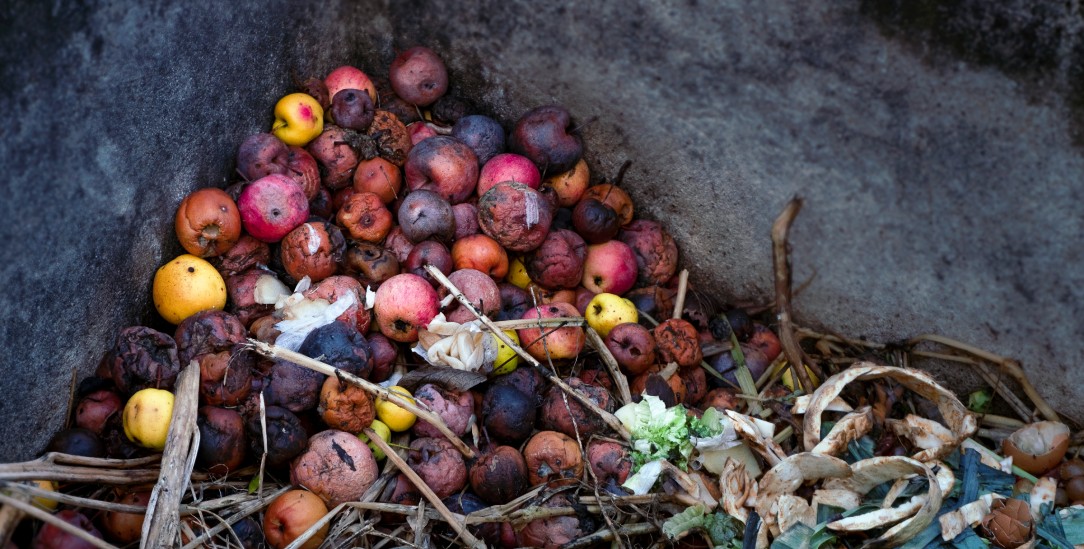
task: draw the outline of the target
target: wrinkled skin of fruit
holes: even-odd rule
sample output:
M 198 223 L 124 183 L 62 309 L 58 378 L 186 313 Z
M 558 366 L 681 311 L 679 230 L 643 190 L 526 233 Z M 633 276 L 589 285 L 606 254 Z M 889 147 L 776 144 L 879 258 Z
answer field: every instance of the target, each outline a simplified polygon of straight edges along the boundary
M 110 374 L 119 391 L 123 394 L 131 394 L 145 388 L 172 389 L 180 370 L 177 346 L 172 337 L 147 327 L 137 326 L 122 329 L 107 359 Z

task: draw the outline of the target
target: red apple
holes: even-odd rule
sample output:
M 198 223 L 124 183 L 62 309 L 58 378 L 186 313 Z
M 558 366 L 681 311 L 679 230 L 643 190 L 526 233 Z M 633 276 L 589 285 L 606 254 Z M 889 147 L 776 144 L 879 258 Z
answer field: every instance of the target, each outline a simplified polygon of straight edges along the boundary
M 583 348 L 585 340 L 584 330 L 578 326 L 568 326 L 559 328 L 540 328 L 536 327 L 519 329 L 517 333 L 521 344 L 528 353 L 540 360 L 546 360 L 547 356 L 553 359 L 564 359 L 576 357 Z M 569 317 L 581 317 L 574 304 L 559 302 L 539 306 L 529 309 L 521 318 L 526 319 L 539 319 Z
M 483 166 L 479 175 L 477 194 L 480 196 L 498 183 L 506 181 L 516 181 L 537 190 L 541 184 L 541 174 L 531 160 L 519 154 L 505 153 L 496 155 Z
M 438 135 L 438 133 L 424 121 L 418 121 L 407 125 L 407 130 L 409 131 L 412 144 L 417 145 L 422 141 L 431 137 Z
M 399 167 L 380 156 L 360 162 L 355 171 L 353 183 L 354 190 L 358 192 L 371 192 L 378 195 L 385 204 L 389 204 L 397 198 L 402 186 L 402 176 Z
M 341 66 L 330 72 L 324 80 L 330 98 L 334 98 L 337 93 L 344 89 L 353 89 L 367 91 L 369 95 L 375 102 L 378 97 L 375 85 L 367 75 L 361 70 L 351 66 Z
M 407 186 L 412 191 L 422 189 L 435 192 L 452 204 L 463 202 L 474 192 L 478 181 L 478 164 L 476 155 L 470 147 L 452 137 L 440 135 L 423 140 L 411 149 L 407 157 L 404 174 Z
M 500 291 L 495 281 L 485 273 L 474 269 L 466 268 L 451 273 L 448 278 L 478 310 L 488 317 L 493 318 L 501 309 Z M 446 309 L 446 316 L 449 322 L 465 323 L 472 321 L 477 318 L 469 309 L 462 306 L 457 300 L 451 302 Z
M 635 252 L 626 244 L 617 240 L 613 240 L 600 244 L 587 246 L 587 255 L 584 264 L 583 286 L 589 290 L 598 293 L 610 293 L 618 295 L 622 295 L 634 286 L 637 276 L 637 266 Z
M 558 206 L 567 208 L 575 206 L 581 198 L 589 185 L 590 179 L 589 170 L 585 160 L 581 158 L 571 170 L 549 177 L 544 181 L 544 186 L 552 188 L 556 196 Z
M 423 278 L 415 274 L 403 273 L 392 277 L 383 283 L 376 292 L 374 308 L 381 333 L 390 339 L 401 342 L 415 342 L 418 337 L 418 329 L 426 326 L 439 312 L 439 296 L 433 287 Z
M 504 278 L 508 271 L 509 261 L 506 251 L 496 241 L 484 234 L 473 234 L 458 239 L 452 246 L 451 255 L 455 269 L 475 269 L 487 274 L 497 280 Z
M 404 51 L 393 60 L 389 70 L 389 81 L 396 95 L 409 103 L 423 107 L 431 105 L 448 90 L 448 74 L 444 63 L 434 51 L 426 47 L 418 46 Z
M 277 242 L 295 228 L 305 222 L 309 214 L 309 204 L 302 188 L 289 177 L 279 174 L 272 174 L 252 182 L 245 187 L 238 199 L 237 204 L 245 231 L 256 239 L 269 243 Z
M 275 549 L 281 549 L 287 546 L 327 514 L 328 509 L 320 497 L 306 490 L 291 490 L 276 498 L 267 509 L 264 516 L 263 527 L 266 540 L 269 546 Z M 324 524 L 302 547 L 302 549 L 314 549 L 322 543 L 327 533 L 328 525 Z

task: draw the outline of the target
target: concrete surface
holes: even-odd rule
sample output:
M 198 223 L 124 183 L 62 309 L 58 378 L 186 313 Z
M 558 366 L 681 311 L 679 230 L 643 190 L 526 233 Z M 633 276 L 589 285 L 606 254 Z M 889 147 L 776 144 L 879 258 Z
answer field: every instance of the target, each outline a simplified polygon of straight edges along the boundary
M 669 1 L 633 3 L 483 2 L 229 2 L 210 7 L 190 1 L 88 2 L 0 2 L 0 165 L 0 278 L 7 287 L 0 300 L 0 462 L 31 458 L 63 423 L 70 380 L 90 373 L 120 327 L 156 321 L 149 307 L 150 280 L 157 266 L 179 251 L 170 226 L 175 207 L 187 191 L 231 180 L 235 148 L 246 135 L 269 127 L 274 99 L 291 89 L 291 79 L 349 63 L 380 74 L 399 49 L 422 43 L 440 51 L 450 67 L 454 89 L 509 125 L 520 112 L 543 103 L 563 103 L 583 122 L 594 173 L 612 177 L 625 159 L 634 160 L 625 182 L 644 215 L 665 221 L 677 238 L 695 281 L 727 298 L 765 302 L 771 298 L 769 226 L 790 196 L 806 199 L 791 236 L 795 279 L 813 281 L 795 300 L 799 321 L 845 334 L 887 341 L 934 331 L 1019 359 L 1057 409 L 1084 419 L 1084 403 L 1072 370 L 1084 359 L 1082 310 L 1080 117 L 1082 70 L 1081 17 L 1075 3 L 904 0 Z M 973 383 L 958 368 L 938 368 L 938 375 L 963 391 Z

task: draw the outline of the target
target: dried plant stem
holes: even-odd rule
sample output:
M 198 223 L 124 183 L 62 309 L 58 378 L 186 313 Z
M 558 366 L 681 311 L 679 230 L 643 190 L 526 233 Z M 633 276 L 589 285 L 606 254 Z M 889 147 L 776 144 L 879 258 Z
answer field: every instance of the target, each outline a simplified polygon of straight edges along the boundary
M 635 523 L 637 524 L 623 525 L 615 530 L 607 528 L 599 530 L 592 534 L 576 540 L 564 545 L 562 549 L 577 549 L 591 547 L 601 542 L 615 541 L 616 536 L 631 536 L 648 534 L 657 531 L 658 527 L 654 524 L 648 523 Z
M 43 521 L 79 538 L 84 541 L 96 547 L 104 549 L 117 549 L 115 546 L 99 538 L 93 536 L 84 530 L 68 523 L 58 518 L 54 515 L 38 508 L 27 502 L 0 493 L 0 504 L 14 508 L 36 519 Z
M 0 465 L 0 480 L 9 481 L 36 480 L 46 480 L 103 484 L 110 485 L 130 485 L 154 482 L 159 476 L 160 471 L 156 469 L 112 470 L 87 467 L 78 467 L 58 465 L 53 465 L 36 460 L 29 462 Z
M 465 542 L 467 546 L 474 548 L 485 548 L 485 544 L 468 531 L 463 520 L 450 512 L 440 499 L 424 481 L 408 465 L 396 452 L 393 448 L 370 428 L 366 428 L 363 432 L 369 437 L 370 441 L 378 446 L 386 455 L 389 460 L 406 476 L 438 512 L 449 525 Z
M 1029 422 L 1033 421 L 1035 414 L 995 373 L 991 371 L 988 365 L 980 360 L 971 357 L 924 351 L 912 351 L 908 354 L 920 357 L 960 363 L 969 365 L 976 369 L 980 375 L 1024 422 Z
M 196 424 L 198 405 L 200 374 L 198 362 L 192 360 L 179 376 L 174 393 L 175 401 L 163 457 L 160 477 L 151 494 L 143 527 L 140 548 L 173 547 L 177 545 L 179 530 L 179 507 L 189 482 L 199 444 L 199 431 Z
M 979 417 L 980 422 L 987 426 L 992 427 L 1010 429 L 1018 429 L 1026 425 L 1028 423 L 1013 418 L 990 414 L 985 414 Z
M 622 405 L 632 402 L 632 399 L 627 378 L 621 370 L 619 365 L 600 335 L 592 327 L 586 327 L 587 342 L 599 353 L 599 355 L 615 383 Z
M 30 484 L 7 482 L 0 482 L 0 486 L 3 486 L 5 490 L 10 490 L 24 494 L 29 498 L 41 498 L 72 506 L 106 511 L 143 514 L 146 510 L 146 506 L 122 504 L 75 496 L 57 491 L 45 490 Z M 4 527 L 0 523 L 0 541 L 2 541 Z
M 469 458 L 475 457 L 474 452 L 456 435 L 450 430 L 440 416 L 411 402 L 403 397 L 367 380 L 333 367 L 325 363 L 290 350 L 253 339 L 249 339 L 249 345 L 258 353 L 269 358 L 281 359 L 318 372 L 328 376 L 337 377 L 362 388 L 371 394 L 383 400 L 388 401 L 409 411 L 433 425 L 465 456 Z M 496 332 L 504 335 L 501 331 Z
M 37 460 L 38 462 L 62 465 L 76 465 L 94 467 L 100 467 L 112 469 L 132 469 L 146 465 L 161 462 L 161 454 L 156 454 L 140 458 L 128 459 L 98 458 L 79 456 L 54 452 L 49 452 Z
M 492 322 L 493 325 L 502 330 L 535 327 L 554 327 L 577 326 L 586 326 L 586 320 L 581 317 L 558 317 L 560 318 L 536 319 L 527 319 L 496 321 Z
M 863 347 L 873 349 L 885 349 L 884 344 L 862 340 L 850 339 L 834 334 L 827 334 L 819 332 L 803 327 L 792 324 L 795 328 L 795 333 L 801 338 L 808 338 L 828 341 L 833 343 L 842 344 L 858 347 Z
M 673 319 L 681 319 L 684 308 L 684 305 L 688 288 L 688 276 L 689 274 L 687 269 L 683 269 L 679 274 L 677 294 L 675 300 L 672 316 Z
M 811 394 L 815 389 L 804 366 L 803 354 L 796 338 L 792 324 L 791 299 L 791 271 L 787 249 L 787 237 L 791 224 L 801 208 L 803 202 L 798 198 L 793 198 L 774 222 L 771 232 L 776 303 L 779 325 L 778 334 L 783 351 L 795 378 L 805 394 Z
M 932 334 L 925 334 L 908 340 L 909 346 L 924 341 L 934 342 L 972 355 L 997 365 L 1001 371 L 1011 377 L 1020 385 L 1024 392 L 1033 403 L 1044 418 L 1051 421 L 1061 421 L 1060 416 L 1038 392 L 1027 377 L 1019 362 L 995 354 L 944 336 Z
M 188 544 L 184 545 L 182 549 L 194 549 L 201 546 L 206 542 L 224 530 L 248 516 L 259 511 L 270 504 L 273 500 L 290 490 L 292 486 L 285 486 L 270 494 L 265 498 L 259 498 L 245 503 L 239 506 L 237 510 L 224 521 L 209 529 L 193 539 Z
M 481 322 L 492 330 L 494 335 L 546 378 L 566 394 L 574 398 L 582 405 L 600 417 L 609 427 L 620 435 L 626 441 L 631 440 L 631 435 L 621 422 L 612 414 L 600 408 L 588 398 L 568 385 L 554 373 L 547 369 L 534 357 L 510 340 L 506 334 L 495 326 L 492 320 L 478 310 L 470 301 L 442 272 L 431 265 L 426 265 L 425 269 L 431 276 L 447 289 L 459 302 L 476 316 Z
M 987 364 L 977 362 L 974 366 L 981 376 L 995 391 L 1000 396 L 1004 399 L 1023 421 L 1030 422 L 1035 419 L 1035 413 L 1013 392 L 1007 386 L 991 369 Z
M 6 547 L 11 540 L 16 528 L 25 516 L 25 514 L 20 508 L 10 505 L 4 505 L 0 507 L 0 544 Z M 30 501 L 30 496 L 23 492 L 12 494 L 12 497 L 25 503 Z M 5 483 L 8 487 L 14 487 L 29 486 L 29 485 Z

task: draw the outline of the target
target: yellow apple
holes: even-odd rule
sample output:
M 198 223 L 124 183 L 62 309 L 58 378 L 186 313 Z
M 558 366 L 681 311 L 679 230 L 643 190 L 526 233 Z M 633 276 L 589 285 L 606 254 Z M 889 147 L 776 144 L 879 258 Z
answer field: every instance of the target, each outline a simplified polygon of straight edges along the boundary
M 515 370 L 518 365 L 519 357 L 517 353 L 510 347 L 502 342 L 496 335 L 490 334 L 497 346 L 497 356 L 493 364 L 493 368 L 492 375 L 500 375 L 509 373 Z M 504 332 L 517 347 L 520 343 L 516 330 L 504 330 Z
M 639 320 L 636 307 L 631 301 L 611 293 L 599 293 L 592 298 L 587 307 L 585 317 L 588 325 L 605 338 L 615 326 L 625 323 L 635 323 Z
M 531 282 L 530 278 L 526 271 L 522 257 L 515 257 L 509 264 L 508 273 L 506 277 L 506 281 L 522 289 L 526 289 Z
M 323 129 L 323 110 L 318 101 L 311 96 L 303 93 L 295 93 L 284 96 L 276 105 L 274 111 L 275 119 L 272 129 L 272 133 L 287 145 L 304 146 L 322 133 Z

